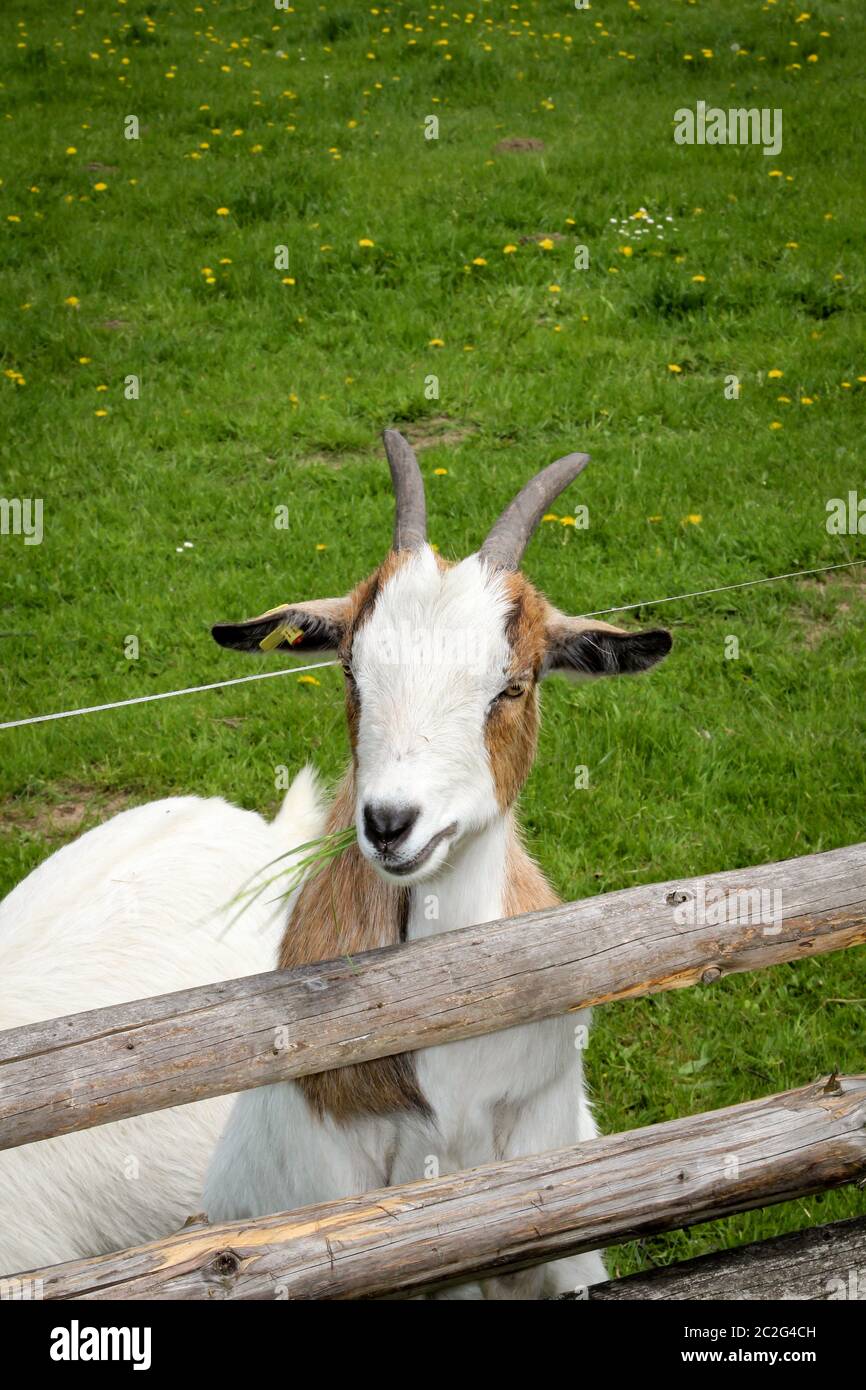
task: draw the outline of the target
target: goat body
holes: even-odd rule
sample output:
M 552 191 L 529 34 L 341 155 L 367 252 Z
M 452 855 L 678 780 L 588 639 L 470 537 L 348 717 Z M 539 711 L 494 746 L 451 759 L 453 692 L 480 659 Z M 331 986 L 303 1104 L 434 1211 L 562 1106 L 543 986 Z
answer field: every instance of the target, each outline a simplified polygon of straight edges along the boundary
M 306 769 L 294 782 L 274 823 L 218 799 L 172 798 L 125 811 L 54 854 L 0 902 L 0 1030 L 272 968 L 285 912 L 256 902 L 234 922 L 233 898 L 254 872 L 280 854 L 320 834 L 323 818 L 314 776 Z M 167 1234 L 199 1208 L 206 1165 L 231 1108 L 231 1097 L 222 1096 L 0 1151 L 0 1274 L 123 1248 Z

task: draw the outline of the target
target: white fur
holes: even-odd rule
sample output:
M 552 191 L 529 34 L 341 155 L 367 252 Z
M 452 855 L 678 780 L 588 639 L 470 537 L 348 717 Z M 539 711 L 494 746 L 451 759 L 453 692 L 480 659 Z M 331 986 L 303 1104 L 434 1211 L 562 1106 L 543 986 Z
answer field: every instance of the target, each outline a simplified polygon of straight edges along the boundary
M 457 831 L 439 844 L 421 871 L 400 879 L 404 883 L 416 882 L 441 868 L 451 848 L 500 817 L 484 741 L 485 714 L 506 683 L 510 651 L 504 630 L 510 604 L 501 579 L 474 556 L 441 573 L 431 550 L 426 546 L 384 586 L 370 619 L 360 629 L 354 643 L 352 664 L 360 694 L 361 714 L 357 750 L 357 829 L 362 850 L 375 860 L 373 849 L 364 832 L 362 806 L 375 802 L 417 806 L 421 812 L 399 855 L 408 862 L 438 833 L 454 822 Z
M 362 806 L 368 800 L 417 805 L 421 813 L 400 856 L 410 861 L 443 827 L 454 822 L 458 828 L 415 872 L 396 881 L 412 885 L 407 938 L 414 940 L 503 916 L 507 856 L 515 834 L 513 823 L 498 807 L 483 735 L 488 704 L 506 685 L 510 652 L 504 631 L 509 603 L 501 580 L 474 557 L 442 573 L 426 548 L 389 580 L 355 639 L 352 663 L 360 694 L 357 781 L 357 819 L 361 849 L 381 871 L 374 848 L 363 834 Z M 207 1176 L 204 1204 L 213 1220 L 246 1218 L 582 1142 L 597 1134 L 583 1084 L 581 1053 L 574 1043 L 576 1026 L 589 1024 L 588 1013 L 575 1015 L 416 1052 L 417 1078 L 435 1117 L 430 1123 L 402 1115 L 340 1124 L 315 1118 L 298 1089 L 288 1082 L 240 1094 Z M 590 1253 L 513 1276 L 458 1286 L 449 1297 L 527 1297 L 584 1286 L 606 1276 L 600 1256 Z
M 279 854 L 320 834 L 324 823 L 314 776 L 307 768 L 295 780 L 273 825 L 220 799 L 177 798 L 127 810 L 56 853 L 27 877 L 0 905 L 0 1029 L 271 969 L 284 922 L 285 908 L 266 906 L 277 885 L 230 926 L 238 906 L 228 906 L 248 878 Z M 0 1274 L 129 1246 L 170 1232 L 198 1209 L 207 1161 L 232 1104 L 227 1095 L 0 1152 Z

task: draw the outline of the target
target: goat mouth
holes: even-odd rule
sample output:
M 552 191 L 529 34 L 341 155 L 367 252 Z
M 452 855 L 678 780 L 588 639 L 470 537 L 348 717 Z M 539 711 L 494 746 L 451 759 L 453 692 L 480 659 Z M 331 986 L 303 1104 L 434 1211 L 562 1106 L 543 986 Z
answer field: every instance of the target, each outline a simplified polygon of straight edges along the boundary
M 400 860 L 383 854 L 379 856 L 379 862 L 382 868 L 388 875 L 401 877 L 406 876 L 416 871 L 424 865 L 442 841 L 454 835 L 457 829 L 456 821 L 438 832 L 409 860 Z

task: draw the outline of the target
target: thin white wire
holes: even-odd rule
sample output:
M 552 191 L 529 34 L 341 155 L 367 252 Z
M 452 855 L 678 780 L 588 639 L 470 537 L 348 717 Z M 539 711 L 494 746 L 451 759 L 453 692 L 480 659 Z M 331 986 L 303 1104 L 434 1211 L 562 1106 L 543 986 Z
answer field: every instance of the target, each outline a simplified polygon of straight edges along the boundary
M 178 690 L 156 693 L 108 703 L 14 720 L 0 723 L 0 730 L 19 727 L 161 700 L 266 679 L 297 674 L 339 664 L 335 659 L 301 667 L 288 668 L 277 671 L 260 673 Z M 583 618 L 594 617 L 729 591 L 866 564 L 864 559 L 757 579 L 698 591 L 608 608 L 578 615 Z
M 259 680 L 296 674 L 338 664 L 332 660 L 311 665 L 255 674 L 199 686 L 141 696 L 94 706 L 36 716 L 0 723 L 0 730 L 55 720 L 160 700 Z
M 644 607 L 649 607 L 685 599 L 715 594 L 743 588 L 822 573 L 833 570 L 866 564 L 866 558 L 817 568 L 794 572 L 687 593 L 608 608 L 578 615 L 582 618 L 588 618 L 616 612 L 622 612 Z

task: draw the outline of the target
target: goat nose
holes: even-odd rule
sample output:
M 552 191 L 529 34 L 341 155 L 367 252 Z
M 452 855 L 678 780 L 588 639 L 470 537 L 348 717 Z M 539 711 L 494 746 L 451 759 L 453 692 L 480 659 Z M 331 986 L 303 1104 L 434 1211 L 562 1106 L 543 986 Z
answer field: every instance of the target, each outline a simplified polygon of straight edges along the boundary
M 417 807 L 384 803 L 366 803 L 363 812 L 363 821 L 365 833 L 372 844 L 379 850 L 394 849 L 407 838 L 420 813 Z

